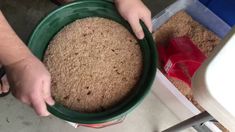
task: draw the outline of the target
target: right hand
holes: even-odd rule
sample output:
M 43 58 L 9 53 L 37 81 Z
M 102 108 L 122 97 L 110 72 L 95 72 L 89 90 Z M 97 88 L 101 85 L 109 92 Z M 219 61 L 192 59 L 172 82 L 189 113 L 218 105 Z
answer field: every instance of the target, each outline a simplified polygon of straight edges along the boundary
M 144 33 L 142 28 L 140 24 L 140 20 L 142 20 L 148 28 L 151 33 L 152 31 L 151 13 L 150 11 L 144 4 L 141 0 L 115 0 L 116 6 L 119 12 L 124 19 L 128 21 L 133 30 L 135 34 L 138 39 L 143 39 L 144 37 Z
M 42 62 L 32 55 L 28 55 L 28 56 L 21 60 L 6 66 L 5 66 L 8 79 L 14 96 L 24 103 L 29 105 L 33 107 L 37 114 L 41 116 L 47 116 L 50 114 L 47 110 L 46 103 L 49 105 L 53 105 L 54 101 L 51 96 L 50 88 L 51 78 L 49 73 L 45 67 L 44 66 Z

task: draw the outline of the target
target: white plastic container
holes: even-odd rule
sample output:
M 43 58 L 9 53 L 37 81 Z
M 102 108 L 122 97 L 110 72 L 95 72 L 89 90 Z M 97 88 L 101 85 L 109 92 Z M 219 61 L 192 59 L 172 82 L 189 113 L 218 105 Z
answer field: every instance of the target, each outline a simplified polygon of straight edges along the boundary
M 152 21 L 153 25 L 153 30 L 155 31 L 171 17 L 179 11 L 182 10 L 186 11 L 192 18 L 219 36 L 219 37 L 224 38 L 226 34 L 230 31 L 231 27 L 222 20 L 197 0 L 177 0 L 177 1 L 155 16 L 154 16 Z M 182 121 L 200 113 L 200 111 L 181 93 L 163 74 L 159 71 L 157 71 L 157 73 L 153 87 L 152 92 L 154 92 L 167 107 Z M 221 130 L 211 122 L 208 122 L 204 124 L 212 131 L 216 132 L 220 132 Z
M 223 38 L 228 33 L 231 28 L 228 24 L 227 24 L 201 3 L 197 0 L 177 0 L 177 1 L 155 16 L 154 16 L 152 21 L 153 25 L 153 29 L 154 31 L 167 21 L 168 19 L 179 11 L 182 10 L 186 11 L 192 18 L 216 34 L 220 37 Z

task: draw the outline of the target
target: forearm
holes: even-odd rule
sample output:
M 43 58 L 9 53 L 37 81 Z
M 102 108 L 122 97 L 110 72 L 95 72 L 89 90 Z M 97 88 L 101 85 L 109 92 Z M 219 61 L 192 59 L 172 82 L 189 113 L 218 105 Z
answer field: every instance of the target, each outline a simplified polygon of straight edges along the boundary
M 31 55 L 31 53 L 24 43 L 22 41 L 16 34 L 10 26 L 7 21 L 3 15 L 1 11 L 0 12 L 0 63 L 3 65 L 8 65 L 19 61 L 23 59 L 27 56 Z

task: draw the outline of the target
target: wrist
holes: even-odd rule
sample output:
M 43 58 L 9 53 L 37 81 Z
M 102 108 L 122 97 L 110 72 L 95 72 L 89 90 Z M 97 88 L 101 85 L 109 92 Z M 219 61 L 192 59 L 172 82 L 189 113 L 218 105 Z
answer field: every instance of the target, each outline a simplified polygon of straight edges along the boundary
M 0 13 L 0 50 L 0 63 L 5 66 L 19 61 L 29 56 L 32 56 L 32 54 L 25 44 L 22 41 L 16 34 L 10 26 L 5 18 L 1 12 L 0 10 Z
M 33 56 L 29 49 L 25 46 L 23 42 L 20 42 L 16 44 L 16 43 L 15 41 L 14 46 L 1 46 L 0 61 L 0 62 L 3 66 L 7 66 L 13 64 L 22 60 L 31 56 Z M 11 43 L 8 44 L 11 45 Z

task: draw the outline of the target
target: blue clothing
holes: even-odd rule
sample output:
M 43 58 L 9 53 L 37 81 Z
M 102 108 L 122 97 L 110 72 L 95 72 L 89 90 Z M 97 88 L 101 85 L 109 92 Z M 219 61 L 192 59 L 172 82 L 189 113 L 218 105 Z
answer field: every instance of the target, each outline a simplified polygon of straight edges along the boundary
M 235 24 L 235 0 L 199 0 L 212 11 L 218 16 L 222 19 L 228 24 L 231 26 L 234 26 Z

